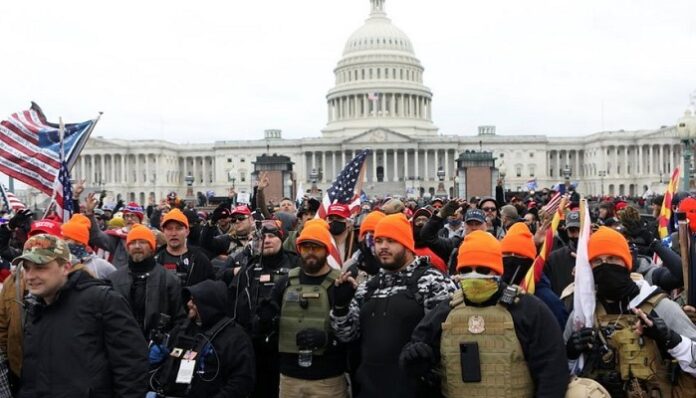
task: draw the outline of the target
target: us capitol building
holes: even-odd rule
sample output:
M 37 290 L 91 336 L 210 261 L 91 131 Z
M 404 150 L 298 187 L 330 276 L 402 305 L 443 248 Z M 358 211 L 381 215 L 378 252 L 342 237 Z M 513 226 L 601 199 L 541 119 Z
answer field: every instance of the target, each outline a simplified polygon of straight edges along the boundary
M 586 194 L 641 195 L 650 190 L 661 193 L 672 169 L 681 162 L 682 147 L 675 126 L 647 130 L 602 132 L 580 137 L 554 137 L 539 135 L 497 136 L 494 126 L 480 126 L 476 135 L 464 136 L 440 133 L 432 118 L 432 92 L 424 83 L 424 69 L 407 35 L 394 25 L 385 13 L 385 0 L 370 0 L 371 11 L 366 22 L 347 39 L 342 56 L 335 69 L 335 86 L 326 93 L 327 121 L 320 138 L 283 139 L 281 130 L 265 130 L 265 136 L 255 140 L 237 140 L 198 144 L 176 144 L 161 140 L 122 140 L 91 137 L 72 172 L 74 179 L 86 179 L 88 186 L 107 190 L 111 196 L 145 203 L 150 194 L 162 199 L 169 191 L 186 192 L 188 178 L 194 191 L 214 190 L 216 195 L 225 195 L 229 187 L 234 186 L 238 192 L 251 189 L 255 158 L 267 153 L 288 156 L 294 164 L 294 177 L 286 186 L 309 188 L 313 177 L 320 189 L 328 187 L 342 167 L 358 150 L 372 148 L 372 154 L 368 157 L 365 190 L 368 195 L 434 192 L 441 180 L 449 194 L 465 194 L 457 172 L 456 160 L 462 153 L 481 150 L 491 152 L 498 172 L 504 174 L 506 189 L 525 190 L 528 181 L 535 179 L 539 187 L 548 187 L 562 182 L 567 175 L 578 184 L 578 190 Z

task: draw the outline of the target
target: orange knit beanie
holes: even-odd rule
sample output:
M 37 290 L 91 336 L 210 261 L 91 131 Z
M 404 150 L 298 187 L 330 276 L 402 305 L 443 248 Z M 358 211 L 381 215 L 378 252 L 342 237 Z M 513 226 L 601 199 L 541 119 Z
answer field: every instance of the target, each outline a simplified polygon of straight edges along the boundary
M 410 251 L 415 253 L 415 245 L 412 228 L 411 224 L 403 213 L 398 213 L 384 216 L 377 224 L 375 228 L 375 238 L 388 238 L 400 243 Z
M 154 233 L 148 228 L 142 225 L 136 224 L 130 231 L 127 236 L 126 241 L 127 247 L 133 240 L 143 240 L 147 241 L 153 252 L 156 248 L 156 242 Z
M 494 236 L 487 232 L 483 231 L 474 231 L 467 234 L 459 248 L 457 260 L 457 271 L 464 267 L 473 267 L 484 266 L 489 268 L 495 273 L 499 275 L 503 275 L 503 265 L 501 244 Z
M 533 236 L 525 223 L 519 222 L 514 224 L 509 228 L 501 242 L 502 250 L 503 253 L 512 253 L 533 259 L 536 258 L 537 253 L 536 246 L 533 240 Z
M 360 225 L 360 229 L 359 236 L 362 239 L 366 233 L 371 231 L 375 232 L 374 231 L 378 222 L 382 220 L 386 215 L 380 211 L 372 211 L 363 219 Z
M 298 246 L 304 242 L 311 242 L 323 245 L 326 249 L 328 251 L 332 244 L 328 223 L 322 219 L 313 219 L 306 222 L 296 241 Z
M 601 255 L 611 255 L 619 257 L 624 261 L 629 271 L 632 269 L 632 259 L 627 240 L 617 231 L 611 228 L 605 227 L 601 227 L 591 235 L 588 244 L 588 256 L 590 261 Z
M 76 219 L 74 215 L 69 221 L 61 226 L 62 232 L 64 238 L 73 240 L 85 246 L 87 246 L 89 242 L 89 226 L 82 221 L 84 220 Z

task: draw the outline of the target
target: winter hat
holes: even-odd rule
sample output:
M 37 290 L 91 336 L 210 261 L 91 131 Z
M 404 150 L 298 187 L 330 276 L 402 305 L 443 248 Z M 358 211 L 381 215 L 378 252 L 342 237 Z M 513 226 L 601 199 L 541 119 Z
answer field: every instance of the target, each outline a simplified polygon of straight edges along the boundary
M 74 221 L 82 223 L 86 225 L 87 225 L 88 229 L 91 228 L 91 220 L 87 217 L 80 213 L 76 213 L 74 214 L 73 214 L 69 221 L 70 222 Z
M 423 216 L 430 218 L 432 215 L 432 211 L 427 208 L 424 207 L 417 210 L 416 210 L 411 219 L 414 220 L 418 217 Z
M 457 271 L 464 267 L 483 266 L 490 268 L 495 273 L 499 275 L 503 275 L 503 265 L 501 244 L 494 236 L 487 232 L 477 230 L 466 235 L 459 249 L 457 260 Z
M 515 220 L 519 219 L 519 215 L 517 210 L 515 206 L 511 205 L 506 205 L 500 208 L 500 214 L 507 217 L 512 219 Z
M 298 247 L 304 242 L 311 242 L 323 245 L 326 249 L 328 251 L 332 244 L 332 240 L 328 224 L 322 219 L 313 219 L 306 222 L 301 232 L 296 241 Z
M 362 221 L 360 225 L 360 230 L 359 235 L 360 239 L 364 238 L 365 234 L 371 231 L 375 232 L 374 231 L 378 222 L 382 220 L 386 215 L 380 211 L 373 211 L 369 213 Z
M 588 256 L 590 261 L 601 255 L 613 255 L 621 258 L 625 263 L 629 271 L 632 269 L 632 259 L 627 240 L 618 232 L 611 228 L 605 227 L 601 227 L 591 235 L 588 244 Z
M 164 228 L 167 222 L 173 221 L 179 223 L 183 225 L 187 228 L 189 228 L 189 222 L 187 216 L 183 214 L 182 210 L 175 208 L 167 213 L 162 219 L 160 226 Z
M 679 204 L 678 208 L 679 212 L 685 213 L 688 220 L 689 220 L 688 224 L 689 228 L 692 232 L 696 232 L 696 199 L 692 197 L 689 197 L 682 200 Z
M 108 221 L 108 227 L 112 229 L 115 228 L 122 228 L 125 226 L 125 222 L 123 218 L 119 217 L 113 217 L 112 219 Z
M 381 207 L 382 211 L 387 215 L 401 213 L 404 211 L 405 207 L 404 203 L 398 199 L 391 199 L 384 203 Z
M 411 224 L 403 213 L 399 213 L 395 214 L 387 215 L 378 222 L 375 228 L 375 238 L 389 238 L 400 243 L 410 251 L 415 253 L 415 244 Z
M 133 240 L 144 240 L 148 242 L 151 249 L 155 252 L 156 246 L 155 235 L 151 230 L 144 226 L 140 225 L 135 225 L 130 231 L 127 235 L 126 242 L 127 247 Z
M 66 239 L 71 239 L 85 246 L 87 246 L 89 242 L 89 227 L 81 219 L 74 217 L 78 215 L 76 214 L 66 223 L 61 226 L 63 237 Z
M 124 216 L 127 214 L 135 214 L 139 219 L 141 223 L 142 221 L 144 216 L 144 212 L 142 207 L 135 202 L 129 202 L 126 206 L 122 211 Z
M 526 224 L 521 222 L 519 222 L 512 225 L 508 230 L 501 242 L 501 248 L 503 253 L 512 253 L 532 259 L 536 258 L 537 252 L 535 244 L 531 232 Z

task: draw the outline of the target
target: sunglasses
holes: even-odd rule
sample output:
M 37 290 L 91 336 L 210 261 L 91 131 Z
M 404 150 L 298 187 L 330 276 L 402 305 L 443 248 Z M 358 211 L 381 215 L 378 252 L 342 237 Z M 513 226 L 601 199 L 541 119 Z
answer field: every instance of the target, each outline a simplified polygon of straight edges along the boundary
M 312 243 L 303 243 L 297 246 L 300 252 L 305 253 L 312 252 L 316 252 L 322 250 L 326 249 L 325 248 L 324 246 Z
M 245 220 L 249 217 L 241 215 L 239 216 L 234 216 L 230 217 L 232 222 L 240 222 Z
M 468 273 L 475 272 L 479 274 L 486 275 L 490 274 L 492 271 L 490 268 L 486 267 L 475 267 L 467 266 L 459 269 L 458 271 L 460 274 L 464 274 Z
M 484 207 L 480 209 L 484 211 L 485 212 L 492 212 L 498 210 L 494 207 Z

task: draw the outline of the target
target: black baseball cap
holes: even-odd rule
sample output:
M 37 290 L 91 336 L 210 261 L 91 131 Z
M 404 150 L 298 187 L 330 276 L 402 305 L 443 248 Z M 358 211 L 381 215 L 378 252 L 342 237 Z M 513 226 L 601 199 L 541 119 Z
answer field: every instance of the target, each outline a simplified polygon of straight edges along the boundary
M 481 223 L 485 223 L 486 221 L 486 217 L 484 211 L 480 209 L 472 208 L 473 209 L 468 209 L 465 215 L 465 223 L 471 221 L 476 221 Z

